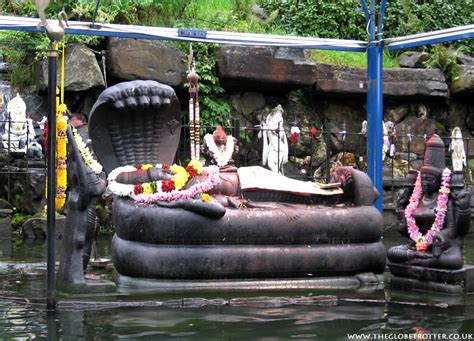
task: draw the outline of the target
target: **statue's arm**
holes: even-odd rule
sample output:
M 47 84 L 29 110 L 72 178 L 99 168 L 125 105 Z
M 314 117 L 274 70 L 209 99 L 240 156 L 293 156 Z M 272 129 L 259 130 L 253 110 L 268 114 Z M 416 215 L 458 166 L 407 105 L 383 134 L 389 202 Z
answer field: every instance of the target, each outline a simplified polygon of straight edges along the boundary
M 454 204 L 454 225 L 456 226 L 458 234 L 462 237 L 468 233 L 470 227 L 471 213 L 470 200 L 471 202 L 471 196 L 469 191 L 465 189 L 455 193 Z
M 410 198 L 413 192 L 415 184 L 418 175 L 418 171 L 410 170 L 407 175 L 404 186 L 398 193 L 396 204 L 397 224 L 397 228 L 400 233 L 405 237 L 409 237 L 405 215 L 405 210 L 408 205 L 410 201 Z
M 399 232 L 405 237 L 409 237 L 405 215 L 405 210 L 409 203 L 409 200 L 413 191 L 413 188 L 408 186 L 399 191 L 398 197 L 396 205 L 397 224 L 397 228 Z

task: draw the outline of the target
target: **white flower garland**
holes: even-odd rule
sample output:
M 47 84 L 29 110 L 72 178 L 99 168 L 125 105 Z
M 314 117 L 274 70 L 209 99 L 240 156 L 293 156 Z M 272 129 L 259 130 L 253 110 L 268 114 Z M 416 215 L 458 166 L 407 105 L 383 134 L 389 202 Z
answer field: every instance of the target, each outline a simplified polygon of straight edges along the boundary
M 116 177 L 120 174 L 124 172 L 133 172 L 137 170 L 135 166 L 124 166 L 116 168 L 110 172 L 107 179 L 108 181 L 108 189 L 113 193 L 119 196 L 131 196 L 134 192 L 134 184 L 124 184 L 116 182 Z
M 87 166 L 91 168 L 94 173 L 98 175 L 103 171 L 103 168 L 101 164 L 97 161 L 96 161 L 91 152 L 82 138 L 75 127 L 71 126 L 74 138 L 79 150 L 82 157 Z
M 213 156 L 217 164 L 217 166 L 221 167 L 226 166 L 229 162 L 231 158 L 234 151 L 234 141 L 232 136 L 227 136 L 225 148 L 223 152 L 220 151 L 215 143 L 214 138 L 212 134 L 205 134 L 204 139 L 209 150 L 209 151 L 213 153 Z

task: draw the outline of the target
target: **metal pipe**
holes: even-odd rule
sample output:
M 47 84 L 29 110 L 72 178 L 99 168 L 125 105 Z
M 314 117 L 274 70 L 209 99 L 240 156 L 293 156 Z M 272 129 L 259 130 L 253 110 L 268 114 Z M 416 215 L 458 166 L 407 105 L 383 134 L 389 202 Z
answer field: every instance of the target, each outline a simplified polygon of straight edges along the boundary
M 101 0 L 97 0 L 96 7 L 94 12 L 92 24 L 91 23 L 90 27 L 96 29 L 94 28 L 99 28 L 95 23 L 98 12 L 101 2 Z
M 383 132 L 382 121 L 383 123 L 383 54 L 381 42 L 376 42 L 375 1 L 372 0 L 370 18 L 368 23 L 369 33 L 369 45 L 367 53 L 368 59 L 368 69 L 367 114 L 368 129 L 367 136 L 368 174 L 380 194 L 379 198 L 375 201 L 375 206 L 382 212 L 383 180 L 383 164 L 382 160 Z
M 471 25 L 466 25 L 454 27 L 446 29 L 438 30 L 433 31 L 403 36 L 399 37 L 389 38 L 385 39 L 384 41 L 386 45 L 409 40 L 422 38 L 426 38 L 439 35 L 448 34 L 456 34 L 467 31 L 468 32 L 472 32 L 474 29 L 474 24 L 469 24 Z
M 56 306 L 55 281 L 55 206 L 56 184 L 56 88 L 57 78 L 56 74 L 57 70 L 57 52 L 54 47 L 55 42 L 51 42 L 51 47 L 48 53 L 48 100 L 49 104 L 48 119 L 48 142 L 47 183 L 47 310 L 54 310 Z
M 346 51 L 365 52 L 367 43 L 364 41 L 354 40 L 328 39 L 305 37 L 300 37 L 246 33 L 221 32 L 217 31 L 207 31 L 205 38 L 181 36 L 178 33 L 178 29 L 173 28 L 151 27 L 133 25 L 101 24 L 100 29 L 90 28 L 91 22 L 76 22 L 69 22 L 69 27 L 65 29 L 67 34 L 80 34 L 100 36 L 111 36 L 129 38 L 173 40 L 192 42 L 200 42 L 230 44 L 273 46 L 296 48 L 327 49 Z M 37 27 L 37 19 L 33 18 L 12 17 L 0 16 L 0 29 L 20 30 L 34 32 L 39 32 L 42 30 Z

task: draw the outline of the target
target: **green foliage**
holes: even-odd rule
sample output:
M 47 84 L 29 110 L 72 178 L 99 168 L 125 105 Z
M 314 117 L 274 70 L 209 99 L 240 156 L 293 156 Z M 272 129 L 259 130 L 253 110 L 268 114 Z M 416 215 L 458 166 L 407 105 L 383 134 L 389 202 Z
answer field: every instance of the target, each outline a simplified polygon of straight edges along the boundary
M 313 50 L 311 55 L 311 59 L 317 62 L 329 64 L 341 65 L 355 67 L 367 67 L 367 57 L 366 53 L 354 52 L 339 51 L 321 50 Z M 398 67 L 398 62 L 397 58 L 391 55 L 388 51 L 384 51 L 383 59 L 384 67 L 389 68 Z
M 435 68 L 439 69 L 443 72 L 446 77 L 447 81 L 453 81 L 459 79 L 461 71 L 460 67 L 457 63 L 457 59 L 458 55 L 462 52 L 463 48 L 461 47 L 455 50 L 446 47 L 442 45 L 438 44 L 432 49 L 430 59 L 423 63 L 427 68 Z
M 273 22 L 274 26 L 280 28 L 283 32 L 287 34 L 328 38 L 366 39 L 365 26 L 365 19 L 363 14 L 355 12 L 360 6 L 360 0 L 342 0 L 336 1 L 314 0 L 300 0 L 296 1 L 288 0 L 284 1 L 276 0 L 261 0 L 260 4 L 269 13 L 279 12 Z
M 470 0 L 452 0 L 448 1 L 440 0 L 399 0 L 388 3 L 384 24 L 385 37 L 394 37 L 420 33 L 449 28 L 457 26 L 472 24 L 474 21 L 474 1 Z M 457 47 L 463 46 L 469 54 L 474 54 L 474 42 L 471 40 L 464 40 L 453 44 Z
M 13 86 L 20 89 L 32 83 L 34 70 L 33 66 L 34 54 L 32 53 L 33 43 L 32 41 L 28 40 L 29 34 L 25 32 L 13 31 L 0 32 L 0 44 L 4 46 L 0 52 L 3 56 L 4 61 L 11 65 L 7 70 L 10 81 Z
M 22 213 L 16 213 L 12 216 L 11 221 L 11 223 L 14 228 L 18 228 L 22 226 L 25 221 L 31 217 L 30 215 L 26 215 Z

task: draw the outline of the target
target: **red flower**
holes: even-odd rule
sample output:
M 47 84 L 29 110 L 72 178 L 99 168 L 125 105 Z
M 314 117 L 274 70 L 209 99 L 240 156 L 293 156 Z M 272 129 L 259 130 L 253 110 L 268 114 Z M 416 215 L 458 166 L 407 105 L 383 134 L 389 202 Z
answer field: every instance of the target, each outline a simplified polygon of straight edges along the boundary
M 313 127 L 311 129 L 311 134 L 313 138 L 316 138 L 317 130 L 317 128 Z
M 136 184 L 134 187 L 134 193 L 137 195 L 143 193 L 143 188 L 141 184 Z
M 193 166 L 189 166 L 189 164 L 186 168 L 186 170 L 190 177 L 191 178 L 197 175 L 197 171 Z
M 141 164 L 133 166 L 138 170 L 141 170 L 142 166 Z
M 170 169 L 170 165 L 168 164 L 163 164 L 162 167 L 163 170 L 169 170 Z
M 174 190 L 175 189 L 175 185 L 173 181 L 171 180 L 163 180 L 162 183 L 162 191 L 165 192 L 170 192 Z
M 298 136 L 298 135 L 297 133 L 293 133 L 292 135 L 291 133 L 291 141 L 295 144 L 296 144 Z

